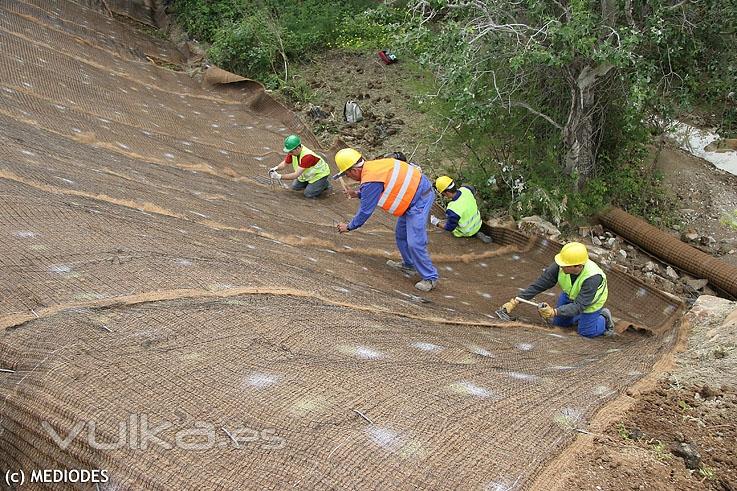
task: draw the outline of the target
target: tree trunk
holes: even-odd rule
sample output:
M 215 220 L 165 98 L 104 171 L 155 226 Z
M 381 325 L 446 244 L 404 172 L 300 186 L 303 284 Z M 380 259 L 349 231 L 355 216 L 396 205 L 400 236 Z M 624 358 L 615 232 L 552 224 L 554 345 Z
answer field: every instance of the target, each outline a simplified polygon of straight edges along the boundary
M 593 67 L 585 66 L 576 78 L 571 78 L 571 104 L 567 121 L 563 129 L 563 140 L 566 150 L 564 171 L 569 175 L 577 174 L 578 178 L 578 183 L 579 190 L 593 174 L 595 166 L 596 157 L 595 153 L 596 145 L 594 139 L 597 130 L 594 119 L 596 99 L 595 85 L 597 81 L 611 70 L 613 66 L 608 64 L 604 64 Z

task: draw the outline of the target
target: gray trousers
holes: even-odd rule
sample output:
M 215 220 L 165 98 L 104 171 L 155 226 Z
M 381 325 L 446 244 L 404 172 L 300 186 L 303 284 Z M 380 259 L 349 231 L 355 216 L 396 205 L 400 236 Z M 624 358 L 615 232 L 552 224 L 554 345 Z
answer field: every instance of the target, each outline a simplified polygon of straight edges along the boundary
M 326 190 L 330 189 L 329 176 L 326 176 L 312 183 L 302 182 L 304 181 L 295 180 L 292 185 L 292 189 L 297 191 L 304 190 L 304 196 L 307 198 L 316 198 Z

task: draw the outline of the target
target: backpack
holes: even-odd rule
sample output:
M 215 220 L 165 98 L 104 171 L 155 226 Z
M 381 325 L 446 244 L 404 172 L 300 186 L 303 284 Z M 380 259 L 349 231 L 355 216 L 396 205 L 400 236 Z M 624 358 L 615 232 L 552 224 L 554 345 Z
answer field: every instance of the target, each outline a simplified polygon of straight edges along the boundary
M 355 123 L 359 122 L 363 120 L 362 112 L 358 104 L 354 101 L 350 100 L 345 103 L 344 110 L 344 116 L 345 120 L 349 123 Z
M 382 50 L 377 53 L 380 59 L 387 65 L 395 63 L 398 61 L 396 55 L 391 52 L 386 50 Z

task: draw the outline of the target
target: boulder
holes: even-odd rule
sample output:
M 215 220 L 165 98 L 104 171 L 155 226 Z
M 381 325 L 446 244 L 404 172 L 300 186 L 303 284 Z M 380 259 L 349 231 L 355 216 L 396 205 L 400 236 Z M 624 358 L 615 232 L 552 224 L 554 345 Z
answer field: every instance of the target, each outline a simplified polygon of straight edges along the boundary
M 679 277 L 678 273 L 670 266 L 667 266 L 666 271 L 666 276 L 672 280 L 676 281 Z
M 708 284 L 708 280 L 706 279 L 690 279 L 686 281 L 687 285 L 697 291 L 701 290 Z
M 534 215 L 533 216 L 525 217 L 520 220 L 518 224 L 518 228 L 524 231 L 538 234 L 550 239 L 556 239 L 562 234 L 553 224 L 543 219 L 540 216 Z

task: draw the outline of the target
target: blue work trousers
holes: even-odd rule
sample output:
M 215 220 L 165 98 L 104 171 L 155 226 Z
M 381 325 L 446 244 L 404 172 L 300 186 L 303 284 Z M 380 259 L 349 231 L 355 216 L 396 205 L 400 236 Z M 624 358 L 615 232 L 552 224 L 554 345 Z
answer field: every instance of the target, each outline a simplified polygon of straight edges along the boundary
M 430 192 L 425 192 L 414 201 L 403 215 L 398 218 L 395 232 L 396 242 L 405 265 L 416 269 L 423 280 L 437 280 L 439 276 L 437 271 L 432 262 L 427 248 L 428 244 L 427 228 L 428 217 L 434 201 L 434 193 Z
M 576 324 L 578 334 L 587 337 L 595 337 L 603 334 L 606 327 L 606 320 L 601 314 L 601 309 L 590 313 L 582 313 L 573 317 L 555 316 L 552 321 L 552 324 L 561 327 L 569 327 Z M 564 291 L 559 297 L 557 303 L 557 307 L 568 304 L 573 302 Z

